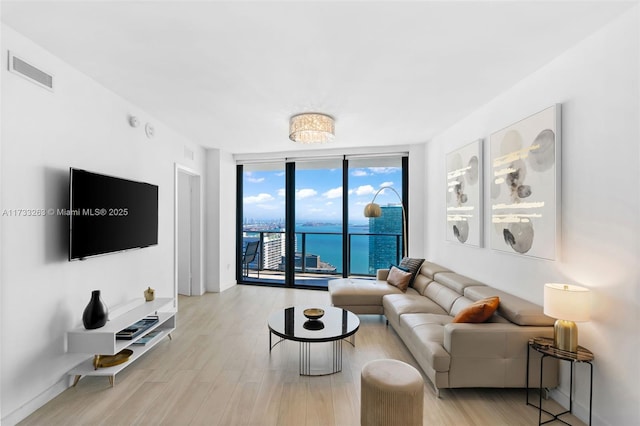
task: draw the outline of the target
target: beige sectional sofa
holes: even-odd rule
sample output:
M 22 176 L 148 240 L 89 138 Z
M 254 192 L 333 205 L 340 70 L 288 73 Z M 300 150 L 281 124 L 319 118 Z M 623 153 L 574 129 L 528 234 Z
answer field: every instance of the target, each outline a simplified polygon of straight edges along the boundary
M 383 314 L 405 344 L 434 386 L 437 393 L 440 388 L 485 387 L 507 387 L 524 388 L 526 384 L 527 343 L 530 338 L 539 336 L 552 337 L 554 319 L 544 315 L 540 306 L 454 272 L 435 263 L 424 262 L 410 287 L 404 292 L 386 282 L 387 270 L 379 270 L 376 280 L 343 279 L 331 281 L 329 287 L 332 304 L 359 314 Z M 451 323 L 456 314 L 475 301 L 497 295 L 500 299 L 499 309 L 486 323 Z M 550 359 L 545 361 L 543 386 L 549 388 L 557 386 L 558 380 L 557 361 Z M 537 387 L 540 379 L 539 362 L 533 362 L 539 355 L 532 350 L 530 369 L 530 387 Z

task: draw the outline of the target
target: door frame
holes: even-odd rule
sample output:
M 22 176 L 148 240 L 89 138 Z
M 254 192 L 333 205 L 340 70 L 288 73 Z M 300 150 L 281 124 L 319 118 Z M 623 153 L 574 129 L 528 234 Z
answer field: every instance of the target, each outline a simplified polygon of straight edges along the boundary
M 192 191 L 190 211 L 191 213 L 191 278 L 190 292 L 192 296 L 199 296 L 204 294 L 203 279 L 203 264 L 202 217 L 202 192 L 201 175 L 196 171 L 185 166 L 175 163 L 174 172 L 174 295 L 176 302 L 178 295 L 178 220 L 178 196 L 179 189 L 178 178 L 181 173 L 187 175 L 190 179 Z

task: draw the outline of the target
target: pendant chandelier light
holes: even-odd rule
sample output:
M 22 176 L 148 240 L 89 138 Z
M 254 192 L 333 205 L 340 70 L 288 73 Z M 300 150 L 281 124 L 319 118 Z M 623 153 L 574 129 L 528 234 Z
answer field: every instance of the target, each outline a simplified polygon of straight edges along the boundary
M 290 118 L 290 126 L 289 137 L 292 141 L 305 144 L 314 143 L 323 143 L 331 141 L 335 137 L 334 118 L 328 115 L 319 113 L 303 113 L 295 115 Z

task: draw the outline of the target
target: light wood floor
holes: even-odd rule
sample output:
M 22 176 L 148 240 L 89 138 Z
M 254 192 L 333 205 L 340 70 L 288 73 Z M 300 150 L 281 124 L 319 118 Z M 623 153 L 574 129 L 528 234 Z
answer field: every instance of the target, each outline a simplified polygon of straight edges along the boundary
M 173 332 L 173 340 L 167 339 L 115 377 L 115 387 L 110 387 L 106 377 L 84 377 L 75 388 L 70 388 L 23 421 L 21 425 L 126 425 L 130 424 L 171 425 L 359 425 L 360 370 L 367 361 L 383 358 L 393 358 L 418 366 L 391 327 L 386 327 L 383 317 L 372 315 L 360 316 L 361 325 L 356 337 L 356 347 L 343 344 L 343 371 L 334 375 L 318 377 L 303 377 L 298 375 L 298 343 L 283 341 L 269 355 L 267 317 L 274 310 L 294 305 L 329 306 L 328 292 L 244 286 L 236 286 L 220 294 L 207 294 L 201 297 L 179 297 L 178 329 Z M 443 390 L 437 399 L 432 386 L 425 377 L 424 425 L 536 425 L 538 418 L 537 410 L 525 404 L 524 389 L 473 389 Z M 583 424 L 572 416 L 566 416 L 572 424 Z M 544 402 L 556 410 L 554 401 Z

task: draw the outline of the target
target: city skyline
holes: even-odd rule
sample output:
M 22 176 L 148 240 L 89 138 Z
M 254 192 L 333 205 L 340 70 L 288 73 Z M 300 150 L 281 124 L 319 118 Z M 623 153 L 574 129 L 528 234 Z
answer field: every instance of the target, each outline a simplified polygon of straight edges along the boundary
M 343 189 L 341 168 L 328 169 L 306 169 L 296 170 L 296 183 L 295 188 L 296 196 L 296 221 L 333 221 L 339 224 L 342 220 L 342 203 Z M 243 219 L 262 220 L 272 221 L 285 216 L 285 179 L 284 170 L 253 170 L 243 172 Z M 363 213 L 364 206 L 372 200 L 377 190 L 386 187 L 392 187 L 401 194 L 402 188 L 402 167 L 364 167 L 349 169 L 349 187 L 346 191 L 348 198 L 349 222 L 367 223 Z M 376 196 L 376 203 L 382 205 L 399 204 L 400 200 L 393 191 L 382 191 Z

